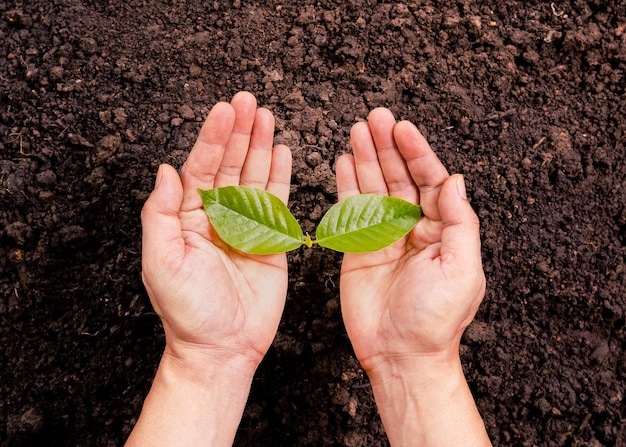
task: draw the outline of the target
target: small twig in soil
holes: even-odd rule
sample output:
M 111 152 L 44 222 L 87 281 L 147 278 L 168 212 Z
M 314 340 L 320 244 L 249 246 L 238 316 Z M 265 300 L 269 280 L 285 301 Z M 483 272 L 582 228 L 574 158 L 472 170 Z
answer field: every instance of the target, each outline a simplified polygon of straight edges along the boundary
M 23 129 L 19 131 L 21 132 L 13 133 L 9 134 L 9 137 L 16 137 L 10 142 L 15 142 L 19 140 L 19 153 L 24 156 L 30 156 L 33 154 L 31 153 L 25 153 L 23 149 L 23 135 L 24 131 Z
M 517 110 L 513 109 L 508 109 L 510 110 L 502 111 L 498 111 L 491 113 L 487 115 L 483 118 L 479 120 L 475 122 L 481 123 L 490 121 L 501 120 L 515 115 Z
M 550 5 L 552 10 L 553 15 L 557 17 L 563 16 L 564 12 L 565 11 L 561 11 L 557 12 L 555 3 L 553 1 Z
M 57 135 L 57 139 L 60 139 L 63 134 L 69 129 L 69 126 L 65 126 L 67 127 L 63 128 L 61 132 Z
M 541 137 L 539 141 L 532 146 L 532 148 L 533 150 L 538 148 L 546 139 L 546 137 Z

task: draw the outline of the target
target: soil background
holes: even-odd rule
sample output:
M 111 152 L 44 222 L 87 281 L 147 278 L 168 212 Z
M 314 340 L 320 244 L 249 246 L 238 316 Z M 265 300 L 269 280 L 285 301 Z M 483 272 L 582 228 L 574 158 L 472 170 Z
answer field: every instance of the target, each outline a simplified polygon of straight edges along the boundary
M 294 171 L 290 208 L 309 233 L 336 199 L 333 169 L 338 155 L 349 150 L 348 133 L 351 125 L 377 106 L 388 106 L 398 118 L 415 121 L 451 172 L 465 173 L 471 201 L 480 217 L 488 291 L 476 319 L 463 337 L 462 356 L 467 376 L 493 442 L 498 446 L 626 446 L 626 337 L 624 328 L 626 313 L 626 1 L 440 1 L 380 2 L 366 0 L 281 2 L 277 1 L 0 0 L 0 446 L 122 446 L 139 414 L 164 346 L 163 331 L 144 291 L 140 276 L 140 212 L 162 161 L 180 168 L 211 105 L 247 89 L 277 116 L 276 139 L 294 149 Z M 235 446 L 388 446 L 367 379 L 354 357 L 341 320 L 338 294 L 340 255 L 321 248 L 290 253 L 290 287 L 285 312 L 275 342 L 257 373 Z

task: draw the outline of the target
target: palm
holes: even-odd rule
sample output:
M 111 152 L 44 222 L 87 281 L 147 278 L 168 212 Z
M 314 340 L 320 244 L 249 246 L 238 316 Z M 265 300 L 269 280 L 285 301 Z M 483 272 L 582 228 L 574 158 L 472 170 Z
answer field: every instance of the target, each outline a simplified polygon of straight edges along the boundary
M 270 344 L 274 334 L 271 328 L 276 325 L 281 313 L 283 301 L 286 294 L 287 276 L 286 260 L 284 255 L 266 256 L 251 256 L 230 250 L 208 240 L 199 234 L 190 232 L 186 237 L 186 255 L 177 276 L 169 281 L 179 303 L 187 298 L 187 308 L 182 313 L 180 309 L 169 312 L 168 324 L 181 341 L 200 346 L 230 344 L 234 350 L 251 349 L 256 352 L 261 352 Z
M 173 189 L 169 196 L 177 196 L 181 199 L 171 205 L 173 209 L 160 211 L 163 222 L 160 227 L 165 234 L 154 234 L 147 211 L 144 220 L 144 280 L 156 311 L 162 318 L 169 344 L 185 348 L 189 347 L 243 353 L 258 357 L 265 353 L 276 331 L 284 303 L 287 285 L 286 255 L 254 256 L 239 252 L 225 245 L 214 232 L 205 213 L 197 190 L 236 184 L 258 187 L 272 192 L 286 202 L 288 196 L 291 161 L 289 150 L 284 145 L 272 149 L 273 117 L 266 109 L 257 109 L 253 95 L 244 93 L 234 97 L 232 105 L 221 103 L 213 108 L 183 169 L 179 179 L 170 167 L 163 168 Z M 150 198 L 145 208 L 152 206 Z
M 435 350 L 440 343 L 435 334 L 428 330 L 434 321 L 439 320 L 436 304 L 427 299 L 433 295 L 433 287 L 440 294 L 446 285 L 441 280 L 440 261 L 436 258 L 431 260 L 432 248 L 419 251 L 403 240 L 395 246 L 389 248 L 387 253 L 377 253 L 365 255 L 346 255 L 343 262 L 341 281 L 341 292 L 345 323 L 349 329 L 357 357 L 367 364 L 368 360 L 383 352 L 391 354 L 405 349 L 407 345 L 419 345 L 425 350 Z M 402 346 L 398 345 L 394 340 L 402 340 Z

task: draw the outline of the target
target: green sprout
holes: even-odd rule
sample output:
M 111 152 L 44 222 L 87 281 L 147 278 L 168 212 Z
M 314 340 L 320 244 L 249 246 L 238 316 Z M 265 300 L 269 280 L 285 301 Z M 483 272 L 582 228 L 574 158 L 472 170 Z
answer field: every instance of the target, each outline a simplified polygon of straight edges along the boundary
M 408 234 L 422 216 L 421 207 L 398 198 L 377 194 L 361 194 L 352 196 L 337 203 L 323 216 L 316 231 L 316 239 L 312 239 L 308 233 L 304 234 L 296 219 L 282 201 L 267 191 L 245 186 L 228 186 L 209 190 L 199 189 L 205 210 L 212 225 L 222 240 L 229 245 L 246 253 L 255 254 L 272 254 L 290 251 L 305 245 L 310 248 L 315 244 L 340 252 L 356 253 L 377 251 L 392 244 Z

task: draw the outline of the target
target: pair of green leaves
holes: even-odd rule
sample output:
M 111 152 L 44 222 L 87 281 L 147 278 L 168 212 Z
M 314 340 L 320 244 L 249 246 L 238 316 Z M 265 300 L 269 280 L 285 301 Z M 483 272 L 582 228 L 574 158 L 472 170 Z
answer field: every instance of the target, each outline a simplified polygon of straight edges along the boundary
M 243 186 L 228 186 L 207 190 L 199 189 L 206 213 L 209 217 L 213 227 L 224 242 L 244 252 L 252 254 L 270 254 L 291 251 L 303 245 L 310 247 L 315 244 L 338 251 L 355 253 L 377 251 L 390 245 L 406 235 L 415 225 L 421 216 L 421 207 L 398 198 L 375 194 L 364 194 L 352 196 L 334 205 L 323 217 L 318 226 L 315 240 L 304 234 L 300 226 L 285 204 L 278 198 L 264 190 Z

